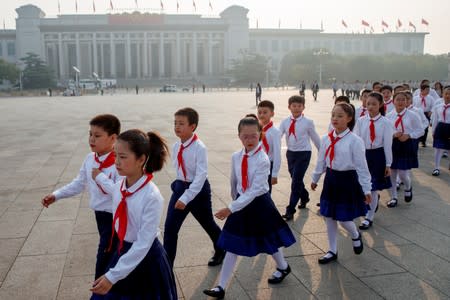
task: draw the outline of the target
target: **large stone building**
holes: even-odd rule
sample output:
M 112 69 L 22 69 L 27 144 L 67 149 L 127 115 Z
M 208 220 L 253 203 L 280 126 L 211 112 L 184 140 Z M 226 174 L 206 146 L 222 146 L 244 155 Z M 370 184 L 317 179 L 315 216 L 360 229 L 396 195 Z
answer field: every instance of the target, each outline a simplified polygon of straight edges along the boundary
M 283 56 L 292 50 L 323 48 L 332 53 L 343 54 L 383 54 L 390 53 L 413 54 L 422 54 L 424 50 L 424 37 L 426 33 L 417 33 L 353 34 L 325 33 L 320 29 L 315 30 L 291 29 L 250 29 L 247 14 L 249 9 L 239 6 L 231 6 L 220 13 L 219 17 L 203 17 L 199 15 L 141 13 L 129 13 L 96 15 L 61 15 L 49 19 L 40 8 L 33 5 L 26 5 L 17 8 L 16 30 L 0 30 L 0 57 L 8 61 L 19 63 L 19 59 L 25 56 L 27 52 L 35 52 L 51 66 L 60 80 L 73 78 L 75 65 L 81 72 L 81 77 L 90 77 L 94 72 L 105 78 L 130 79 L 198 79 L 202 80 L 222 77 L 234 58 L 238 58 L 242 51 L 256 52 L 270 58 L 270 67 L 274 71 L 278 70 Z

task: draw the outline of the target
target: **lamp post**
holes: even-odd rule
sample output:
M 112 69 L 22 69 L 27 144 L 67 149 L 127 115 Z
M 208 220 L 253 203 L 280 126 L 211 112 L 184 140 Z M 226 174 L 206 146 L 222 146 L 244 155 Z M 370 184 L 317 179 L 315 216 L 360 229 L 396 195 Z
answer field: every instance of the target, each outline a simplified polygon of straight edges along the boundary
M 319 60 L 319 83 L 321 87 L 322 85 L 322 61 L 321 57 L 325 55 L 326 55 L 330 54 L 325 50 L 321 48 L 318 50 L 313 52 L 314 57 L 315 56 L 318 56 Z

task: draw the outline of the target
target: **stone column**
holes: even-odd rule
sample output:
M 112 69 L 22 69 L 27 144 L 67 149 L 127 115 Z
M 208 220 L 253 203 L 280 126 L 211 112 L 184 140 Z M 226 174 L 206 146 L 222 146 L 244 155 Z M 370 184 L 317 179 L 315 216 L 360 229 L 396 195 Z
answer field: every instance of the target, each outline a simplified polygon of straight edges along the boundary
M 105 77 L 104 60 L 104 45 L 102 42 L 100 45 L 100 63 L 101 77 Z
M 76 33 L 76 62 L 77 66 L 76 67 L 80 69 L 81 67 L 80 46 L 79 35 L 79 33 Z
M 136 76 L 137 78 L 141 78 L 141 57 L 140 44 L 138 41 L 136 44 Z
M 178 31 L 176 34 L 176 77 L 179 77 L 181 74 L 181 57 L 180 40 L 180 35 Z
M 144 33 L 144 37 L 143 52 L 143 74 L 144 78 L 148 77 L 148 48 L 147 33 Z
M 163 34 L 161 31 L 160 35 L 160 39 L 159 56 L 159 77 L 163 77 L 165 72 L 164 71 L 164 59 L 165 61 L 164 52 L 164 43 Z
M 114 78 L 116 77 L 116 65 L 115 48 L 115 44 L 113 39 L 113 35 L 114 35 L 111 31 L 110 36 L 110 63 L 111 77 Z
M 197 74 L 197 36 L 195 32 L 193 32 L 192 50 L 192 67 L 191 71 L 194 76 L 198 75 Z
M 208 75 L 212 75 L 213 71 L 212 64 L 212 34 L 211 31 L 208 35 Z
M 60 79 L 66 78 L 65 77 L 66 75 L 64 61 L 63 49 L 62 40 L 62 35 L 60 32 L 58 35 L 58 53 L 59 65 L 60 75 L 59 73 Z
M 131 49 L 130 51 L 131 45 L 130 38 L 130 34 L 128 31 L 127 36 L 125 54 L 125 68 L 126 72 L 125 77 L 128 78 L 131 76 Z
M 98 75 L 98 69 L 99 71 L 98 64 L 98 58 L 97 47 L 96 34 L 97 33 L 93 32 L 93 40 L 92 44 L 93 48 L 93 72 L 97 73 Z

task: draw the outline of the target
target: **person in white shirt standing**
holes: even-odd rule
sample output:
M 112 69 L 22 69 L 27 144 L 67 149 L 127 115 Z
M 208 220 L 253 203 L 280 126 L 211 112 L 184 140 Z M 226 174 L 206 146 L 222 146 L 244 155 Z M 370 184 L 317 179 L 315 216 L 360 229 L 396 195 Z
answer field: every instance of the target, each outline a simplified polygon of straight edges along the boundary
M 81 193 L 88 188 L 90 198 L 89 205 L 92 210 L 94 210 L 99 236 L 99 243 L 97 253 L 95 272 L 95 280 L 105 273 L 110 254 L 106 252 L 106 250 L 112 230 L 112 200 L 111 196 L 100 184 L 111 185 L 115 183 L 119 178 L 115 165 L 115 154 L 113 149 L 116 139 L 120 132 L 120 122 L 116 116 L 108 114 L 104 114 L 95 116 L 90 122 L 89 139 L 89 144 L 92 152 L 87 155 L 80 169 L 78 176 L 70 183 L 53 192 L 42 199 L 42 204 L 47 207 L 60 199 L 72 197 Z M 102 174 L 102 176 L 98 176 L 98 180 L 94 180 L 92 176 L 93 169 Z
M 119 135 L 115 146 L 116 158 L 115 163 L 118 173 L 125 177 L 113 186 L 101 185 L 112 194 L 113 201 L 112 205 L 114 216 L 112 225 L 114 229 L 109 248 L 111 256 L 108 268 L 105 274 L 94 281 L 91 290 L 95 296 L 91 299 L 165 299 L 174 300 L 178 299 L 175 278 L 167 255 L 158 238 L 160 234 L 159 225 L 163 208 L 164 200 L 158 188 L 152 181 L 154 173 L 160 171 L 168 157 L 169 153 L 167 145 L 160 135 L 154 132 L 146 133 L 138 129 L 131 129 Z M 100 172 L 93 172 L 92 177 L 97 178 Z M 106 298 L 101 297 L 106 294 Z

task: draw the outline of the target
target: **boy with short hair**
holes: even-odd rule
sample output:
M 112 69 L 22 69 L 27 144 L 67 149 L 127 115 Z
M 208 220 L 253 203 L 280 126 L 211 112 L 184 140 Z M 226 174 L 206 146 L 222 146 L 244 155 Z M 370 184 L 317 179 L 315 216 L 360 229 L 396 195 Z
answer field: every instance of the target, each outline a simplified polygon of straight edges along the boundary
M 355 114 L 355 118 L 357 119 L 360 117 L 364 117 L 367 112 L 366 104 L 368 96 L 373 91 L 366 89 L 364 89 L 361 94 L 360 98 L 361 102 L 361 106 L 356 109 Z
M 298 208 L 303 209 L 309 201 L 309 194 L 304 185 L 303 179 L 311 158 L 311 139 L 318 151 L 320 144 L 320 138 L 315 129 L 314 122 L 310 119 L 303 116 L 303 112 L 305 108 L 305 98 L 300 96 L 291 96 L 288 101 L 288 107 L 292 114 L 281 122 L 280 128 L 281 134 L 286 136 L 288 169 L 292 179 L 291 186 L 291 192 L 289 204 L 286 208 L 286 212 L 283 216 L 284 219 L 289 220 L 293 219 L 293 216 L 296 211 L 295 207 L 300 198 L 301 202 Z
M 418 108 L 422 109 L 425 116 L 428 121 L 428 125 L 430 123 L 432 111 L 434 104 L 435 100 L 430 94 L 430 86 L 427 84 L 422 84 L 420 87 L 420 91 L 419 95 L 415 96 L 413 99 L 413 105 Z M 425 128 L 424 134 L 423 136 L 419 138 L 419 142 L 421 142 L 422 146 L 426 148 L 426 142 L 428 134 L 428 128 L 429 126 Z
M 281 133 L 279 129 L 274 126 L 272 119 L 274 115 L 274 103 L 268 100 L 262 100 L 258 105 L 257 109 L 258 119 L 260 124 L 262 128 L 263 135 L 262 140 L 263 148 L 267 154 L 269 158 L 271 165 L 269 179 L 268 178 L 269 186 L 269 192 L 271 193 L 272 189 L 272 185 L 277 184 L 278 180 L 277 180 L 279 171 L 281 166 Z
M 44 207 L 47 207 L 60 199 L 72 197 L 81 193 L 87 188 L 90 196 L 90 208 L 94 210 L 96 219 L 97 226 L 100 237 L 97 254 L 97 258 L 95 272 L 95 279 L 106 273 L 109 261 L 110 255 L 107 251 L 112 231 L 112 196 L 100 186 L 110 186 L 120 179 L 120 177 L 115 166 L 115 153 L 113 149 L 117 137 L 120 133 L 120 122 L 116 116 L 108 114 L 95 116 L 90 122 L 89 139 L 89 144 L 92 152 L 87 155 L 81 167 L 78 175 L 73 181 L 50 194 L 45 196 L 41 201 Z M 94 169 L 100 170 L 102 174 L 93 179 L 92 174 Z
M 209 266 L 215 266 L 221 264 L 225 254 L 224 251 L 217 247 L 217 243 L 221 230 L 213 219 L 211 199 L 211 191 L 209 182 L 207 178 L 207 170 L 208 164 L 206 147 L 194 132 L 198 125 L 199 117 L 197 112 L 193 109 L 188 107 L 178 110 L 175 114 L 174 130 L 176 135 L 180 140 L 174 144 L 172 151 L 172 161 L 176 171 L 176 180 L 171 184 L 172 194 L 168 207 L 164 231 L 164 246 L 173 267 L 175 259 L 177 247 L 178 233 L 183 223 L 189 212 L 193 213 L 192 214 L 209 236 L 214 245 L 215 253 L 208 263 Z

